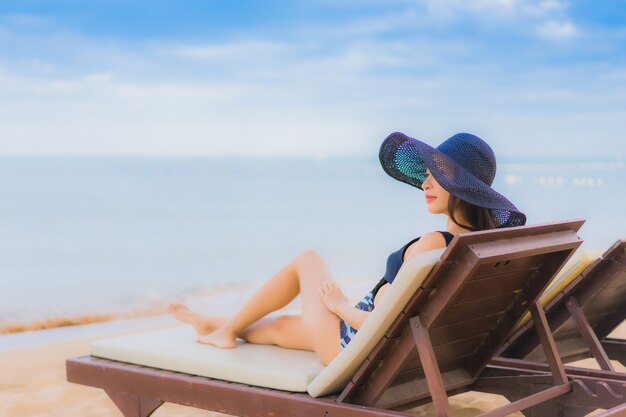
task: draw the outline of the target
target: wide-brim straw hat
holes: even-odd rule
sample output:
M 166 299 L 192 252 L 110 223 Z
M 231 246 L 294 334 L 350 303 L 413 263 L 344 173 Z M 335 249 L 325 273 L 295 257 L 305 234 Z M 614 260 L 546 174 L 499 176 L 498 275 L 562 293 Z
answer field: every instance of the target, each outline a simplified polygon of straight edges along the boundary
M 491 187 L 496 174 L 496 163 L 495 156 L 489 145 L 477 136 L 467 133 L 459 133 L 449 138 L 436 148 L 402 133 L 396 132 L 388 136 L 381 145 L 379 156 L 382 167 L 391 177 L 421 189 L 426 177 L 426 168 L 440 185 L 451 194 L 465 201 L 487 209 L 494 224 L 498 228 L 524 225 L 527 217 L 506 198 Z

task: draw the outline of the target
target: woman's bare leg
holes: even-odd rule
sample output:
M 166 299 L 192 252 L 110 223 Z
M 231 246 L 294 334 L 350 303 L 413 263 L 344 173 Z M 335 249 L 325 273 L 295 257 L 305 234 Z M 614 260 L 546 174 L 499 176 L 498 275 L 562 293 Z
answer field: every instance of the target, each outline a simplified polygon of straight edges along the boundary
M 210 333 L 224 324 L 228 319 L 228 317 L 222 316 L 206 316 L 195 312 L 191 310 L 185 305 L 177 303 L 170 303 L 167 308 L 168 312 L 173 315 L 174 318 L 182 322 L 193 326 L 199 337 Z
M 243 331 L 239 336 L 248 342 L 259 344 L 274 344 L 286 348 L 312 351 L 314 350 L 311 336 L 302 323 L 302 316 L 285 315 L 276 317 L 266 317 L 257 321 Z
M 302 323 L 302 316 L 279 316 L 277 317 L 266 317 L 257 321 L 244 330 L 239 337 L 251 343 L 264 344 L 275 344 L 282 347 L 312 351 L 314 350 L 310 335 L 306 332 Z M 208 316 L 197 313 L 191 310 L 186 306 L 182 304 L 173 303 L 168 306 L 168 311 L 178 320 L 184 323 L 192 325 L 197 333 L 199 337 L 210 333 L 218 328 L 228 321 L 228 317 Z
M 319 293 L 320 284 L 333 277 L 322 258 L 314 251 L 307 251 L 296 257 L 286 266 L 263 285 L 244 305 L 236 314 L 220 327 L 208 335 L 199 337 L 198 341 L 222 348 L 234 347 L 236 337 L 248 338 L 255 343 L 272 343 L 287 347 L 297 345 L 309 350 L 314 350 L 325 364 L 331 361 L 340 350 L 339 331 L 339 318 L 327 309 Z M 296 319 L 282 319 L 278 322 L 272 318 L 259 322 L 255 327 L 253 324 L 269 313 L 285 306 L 299 294 L 301 294 L 303 315 Z M 303 339 L 302 334 L 310 335 Z
M 297 262 L 302 308 L 302 323 L 307 332 L 312 335 L 313 348 L 324 364 L 328 364 L 340 351 L 339 317 L 327 308 L 320 294 L 320 288 L 325 281 L 333 279 L 332 275 L 323 259 L 316 252 L 306 251 Z
M 305 330 L 302 324 L 302 316 L 279 316 L 277 317 L 265 317 L 255 322 L 242 332 L 239 337 L 251 343 L 264 344 L 274 344 L 288 348 L 313 351 L 313 345 L 309 334 Z M 228 317 L 206 316 L 191 310 L 186 306 L 182 304 L 173 303 L 168 306 L 168 311 L 178 320 L 184 323 L 192 325 L 197 333 L 199 337 L 210 333 L 218 328 L 228 321 Z
M 290 303 L 299 294 L 299 285 L 297 275 L 294 267 L 294 263 L 298 257 L 297 257 L 262 285 L 240 309 L 235 315 L 230 318 L 226 323 L 211 334 L 197 339 L 201 342 L 214 345 L 221 348 L 231 348 L 236 346 L 235 340 L 241 332 L 253 323 L 270 313 L 279 309 Z

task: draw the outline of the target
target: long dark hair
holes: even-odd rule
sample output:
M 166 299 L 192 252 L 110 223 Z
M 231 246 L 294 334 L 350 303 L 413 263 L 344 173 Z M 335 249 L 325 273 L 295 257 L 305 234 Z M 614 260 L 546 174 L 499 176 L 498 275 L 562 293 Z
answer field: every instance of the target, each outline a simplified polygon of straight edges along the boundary
M 480 207 L 465 201 L 451 194 L 449 198 L 448 211 L 450 218 L 454 223 L 461 227 L 472 231 L 492 229 L 496 227 L 487 209 L 483 207 Z M 459 210 L 464 220 L 469 221 L 469 225 L 462 224 L 456 219 L 454 214 L 456 210 Z

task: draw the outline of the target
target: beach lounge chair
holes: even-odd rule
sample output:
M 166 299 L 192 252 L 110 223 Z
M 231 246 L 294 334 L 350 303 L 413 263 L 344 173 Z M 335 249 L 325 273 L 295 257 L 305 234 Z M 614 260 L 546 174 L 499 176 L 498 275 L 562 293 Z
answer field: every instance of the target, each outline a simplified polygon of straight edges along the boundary
M 583 371 L 574 367 L 565 367 L 568 374 L 598 375 L 626 381 L 626 373 L 616 372 L 611 360 L 615 360 L 626 366 L 626 341 L 608 337 L 611 332 L 626 319 L 626 240 L 619 240 L 602 254 L 584 253 L 563 273 L 558 281 L 542 297 L 542 302 L 549 325 L 553 333 L 558 351 L 563 361 L 568 362 L 591 357 L 595 358 L 602 372 Z M 500 352 L 501 356 L 535 362 L 546 361 L 531 320 L 523 324 L 504 346 Z M 541 365 L 520 362 L 520 366 L 541 369 Z M 504 363 L 501 359 L 494 363 Z M 505 361 L 510 365 L 515 362 Z
M 403 265 L 394 283 L 352 341 L 327 367 L 322 367 L 313 353 L 243 343 L 233 350 L 221 350 L 198 344 L 175 335 L 143 334 L 105 340 L 92 345 L 92 356 L 68 359 L 66 364 L 68 381 L 104 389 L 126 417 L 149 415 L 165 401 L 241 416 L 412 416 L 402 410 L 432 401 L 438 416 L 450 416 L 448 395 L 482 387 L 491 392 L 507 392 L 514 402 L 486 413 L 484 417 L 503 416 L 524 408 L 526 415 L 580 416 L 596 408 L 610 409 L 601 416 L 624 415 L 624 387 L 614 381 L 607 382 L 583 377 L 572 380 L 565 375 L 559 359 L 554 353 L 554 343 L 537 300 L 555 274 L 561 269 L 581 241 L 576 232 L 584 221 L 573 221 L 476 232 L 457 236 L 446 250 L 433 251 L 412 258 Z M 552 373 L 487 366 L 488 362 L 505 342 L 530 307 L 551 365 Z M 195 349 L 202 349 L 197 362 L 185 357 Z M 536 414 L 548 410 L 553 414 Z M 164 331 L 177 333 L 177 328 Z

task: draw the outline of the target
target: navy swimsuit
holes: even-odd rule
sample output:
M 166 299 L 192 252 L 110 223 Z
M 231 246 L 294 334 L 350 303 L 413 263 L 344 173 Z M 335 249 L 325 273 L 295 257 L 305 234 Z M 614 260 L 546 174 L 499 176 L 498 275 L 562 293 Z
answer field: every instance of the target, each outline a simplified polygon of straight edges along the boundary
M 361 310 L 369 312 L 373 311 L 374 307 L 374 299 L 378 291 L 384 284 L 393 282 L 399 270 L 403 263 L 404 254 L 408 246 L 420 239 L 419 237 L 412 240 L 406 244 L 397 251 L 390 254 L 387 260 L 386 272 L 383 277 L 376 285 L 355 307 Z M 340 320 L 340 329 L 341 349 L 344 349 L 358 331 L 348 325 L 345 321 Z M 440 231 L 446 242 L 447 247 L 451 241 L 454 235 L 446 231 Z

